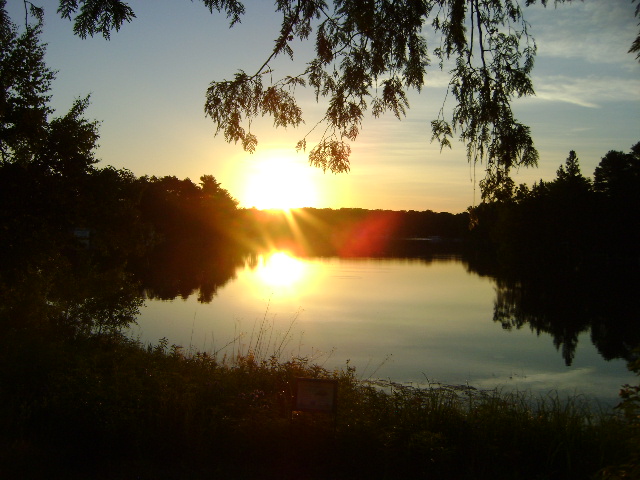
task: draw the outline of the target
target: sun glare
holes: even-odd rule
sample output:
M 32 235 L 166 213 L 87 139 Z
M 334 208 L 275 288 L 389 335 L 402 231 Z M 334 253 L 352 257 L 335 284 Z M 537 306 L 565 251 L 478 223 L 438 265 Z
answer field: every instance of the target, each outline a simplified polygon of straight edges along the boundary
M 254 207 L 261 209 L 278 209 L 287 210 L 293 208 L 318 206 L 318 191 L 313 177 L 316 172 L 303 160 L 301 155 L 295 157 L 290 151 L 282 150 L 275 150 L 264 154 L 259 153 L 249 159 L 251 169 L 244 187 L 244 193 L 241 198 L 242 205 L 249 208 Z
M 257 273 L 260 279 L 266 284 L 272 287 L 291 287 L 300 281 L 304 275 L 305 265 L 299 260 L 290 256 L 284 252 L 275 252 L 265 259 L 263 264 L 259 268 Z

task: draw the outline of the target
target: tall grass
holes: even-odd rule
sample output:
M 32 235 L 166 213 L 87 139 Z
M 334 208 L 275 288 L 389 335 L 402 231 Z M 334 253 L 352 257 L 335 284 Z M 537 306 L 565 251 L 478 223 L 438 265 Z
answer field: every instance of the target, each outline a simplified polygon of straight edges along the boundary
M 630 447 L 626 441 L 627 423 L 611 411 L 599 410 L 584 398 L 536 397 L 529 394 L 477 390 L 471 387 L 430 384 L 423 388 L 357 378 L 356 369 L 349 365 L 331 372 L 303 357 L 284 358 L 282 346 L 290 332 L 276 341 L 263 322 L 245 349 L 237 348 L 231 357 L 218 350 L 208 353 L 187 351 L 164 340 L 148 346 L 120 335 L 101 335 L 54 342 L 43 339 L 3 338 L 0 371 L 0 478 L 137 478 L 141 479 L 258 478 L 356 478 L 583 479 L 595 475 L 601 468 L 625 461 Z M 292 415 L 292 391 L 295 377 L 332 378 L 339 381 L 338 410 L 335 417 L 303 413 Z

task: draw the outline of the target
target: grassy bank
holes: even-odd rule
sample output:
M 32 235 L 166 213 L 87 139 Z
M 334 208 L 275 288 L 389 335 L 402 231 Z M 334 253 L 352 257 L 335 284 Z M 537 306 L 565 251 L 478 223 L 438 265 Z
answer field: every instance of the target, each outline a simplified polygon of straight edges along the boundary
M 7 334 L 3 337 L 0 370 L 0 478 L 130 479 L 271 478 L 287 479 L 362 478 L 584 479 L 595 475 L 601 468 L 626 462 L 631 452 L 632 425 L 610 411 L 600 411 L 579 397 L 562 401 L 554 396 L 543 398 L 440 386 L 420 389 L 391 384 L 377 385 L 358 380 L 353 367 L 330 372 L 303 359 L 254 358 L 250 353 L 233 359 L 201 354 L 185 355 L 181 349 L 163 343 L 147 347 L 121 336 L 95 336 L 61 341 Z M 295 377 L 334 378 L 339 381 L 338 411 L 335 417 L 302 413 L 291 418 L 291 389 Z

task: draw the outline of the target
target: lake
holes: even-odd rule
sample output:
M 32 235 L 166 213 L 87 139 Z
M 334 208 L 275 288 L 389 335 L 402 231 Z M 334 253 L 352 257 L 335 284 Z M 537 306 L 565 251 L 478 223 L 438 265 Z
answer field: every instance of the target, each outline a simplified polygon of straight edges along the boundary
M 590 329 L 577 329 L 570 342 L 557 333 L 547 333 L 533 323 L 508 328 L 495 312 L 503 310 L 505 299 L 515 296 L 494 278 L 475 273 L 460 255 L 438 255 L 424 258 L 298 258 L 281 251 L 252 256 L 237 266 L 233 275 L 217 289 L 211 301 L 206 303 L 196 291 L 173 300 L 147 299 L 135 326 L 129 331 L 144 342 L 155 343 L 162 337 L 188 351 L 203 351 L 229 356 L 254 351 L 258 358 L 266 358 L 275 353 L 283 360 L 296 356 L 308 358 L 327 369 L 355 367 L 359 379 L 379 378 L 424 385 L 428 383 L 469 384 L 475 387 L 528 390 L 538 393 L 584 394 L 610 404 L 616 404 L 619 387 L 635 380 L 622 358 L 605 360 L 594 345 Z

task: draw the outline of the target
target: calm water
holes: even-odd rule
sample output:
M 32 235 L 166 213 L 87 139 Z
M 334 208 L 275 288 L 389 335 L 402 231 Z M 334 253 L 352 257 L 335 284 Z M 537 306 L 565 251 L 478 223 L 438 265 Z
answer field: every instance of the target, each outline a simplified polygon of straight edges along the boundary
M 535 392 L 559 391 L 564 394 L 582 393 L 614 404 L 620 385 L 634 381 L 623 360 L 604 361 L 590 340 L 588 332 L 581 332 L 572 365 L 567 367 L 550 334 L 533 332 L 527 325 L 520 329 L 506 330 L 493 320 L 497 286 L 495 280 L 470 272 L 459 258 L 452 257 L 427 260 L 385 259 L 300 259 L 281 253 L 262 256 L 237 270 L 236 276 L 219 289 L 210 303 L 200 303 L 196 295 L 171 301 L 148 300 L 132 333 L 146 342 L 156 343 L 162 336 L 183 348 L 231 355 L 252 348 L 263 358 L 281 349 L 283 360 L 293 355 L 308 357 L 326 368 L 343 368 L 348 360 L 361 378 L 385 378 L 400 382 L 424 383 L 428 381 L 452 384 L 468 383 L 481 388 L 529 389 Z

